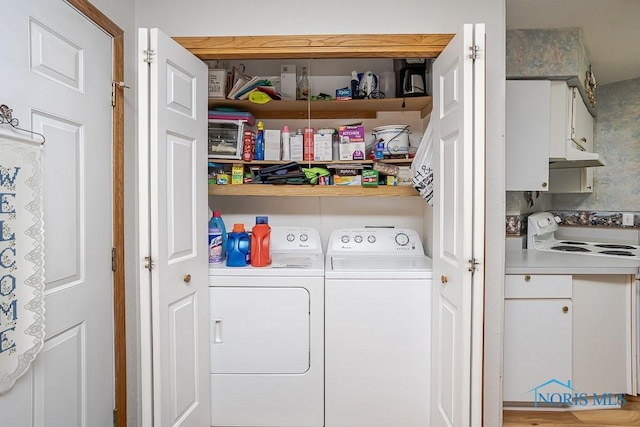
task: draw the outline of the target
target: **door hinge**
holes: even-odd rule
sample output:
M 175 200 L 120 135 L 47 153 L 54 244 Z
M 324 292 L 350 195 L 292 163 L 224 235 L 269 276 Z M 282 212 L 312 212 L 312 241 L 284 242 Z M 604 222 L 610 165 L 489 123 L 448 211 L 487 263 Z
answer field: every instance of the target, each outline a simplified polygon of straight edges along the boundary
M 476 60 L 478 56 L 479 48 L 477 45 L 472 45 L 470 46 L 469 47 L 470 53 L 468 57 L 473 60 Z
M 469 260 L 468 261 L 468 262 L 470 265 L 468 269 L 473 275 L 477 269 L 477 267 L 475 266 L 479 265 L 479 262 L 474 258 Z
M 152 256 L 147 256 L 144 258 L 146 263 L 145 266 L 146 269 L 151 270 L 153 269 L 153 261 L 151 257 Z
M 116 82 L 117 81 L 112 81 L 112 85 L 111 100 L 112 107 L 115 107 L 116 103 L 116 89 L 120 89 L 131 88 L 122 81 Z
M 143 51 L 143 52 L 146 56 L 147 57 L 143 59 L 144 62 L 149 64 L 151 63 L 153 59 L 152 58 L 155 53 L 153 50 L 148 49 Z
M 116 427 L 117 427 L 117 409 L 114 408 L 113 411 L 113 426 Z
M 112 247 L 111 256 L 111 268 L 114 273 L 116 270 L 116 248 L 114 247 Z

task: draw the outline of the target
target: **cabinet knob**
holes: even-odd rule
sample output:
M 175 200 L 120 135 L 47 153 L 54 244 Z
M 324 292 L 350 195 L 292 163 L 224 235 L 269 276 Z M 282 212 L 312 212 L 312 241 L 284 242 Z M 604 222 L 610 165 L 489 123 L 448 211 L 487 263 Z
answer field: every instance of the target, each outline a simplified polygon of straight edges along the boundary
M 563 306 L 562 308 L 562 312 L 564 313 L 568 313 L 569 309 L 568 306 Z
M 448 279 L 446 275 L 442 275 L 441 278 L 441 283 L 446 284 L 448 281 Z
M 531 278 L 531 276 L 527 274 L 527 275 L 524 276 L 525 283 L 526 282 L 530 282 Z
M 541 185 L 542 188 L 546 188 L 548 185 L 548 183 L 546 182 L 542 182 Z
M 183 280 L 185 283 L 189 283 L 191 280 L 191 276 L 190 274 L 186 274 L 183 276 Z

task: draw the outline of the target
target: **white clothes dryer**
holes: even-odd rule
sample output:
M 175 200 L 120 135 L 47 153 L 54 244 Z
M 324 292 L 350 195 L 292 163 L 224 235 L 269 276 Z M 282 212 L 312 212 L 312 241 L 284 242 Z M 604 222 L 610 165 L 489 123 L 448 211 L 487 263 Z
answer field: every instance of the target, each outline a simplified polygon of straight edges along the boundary
M 273 263 L 267 267 L 239 267 L 213 266 L 209 268 L 211 316 L 211 370 L 212 426 L 324 426 L 324 259 L 319 232 L 313 228 L 272 226 L 270 243 Z
M 425 254 L 418 233 L 412 230 L 388 228 L 335 229 L 328 242 L 325 270 L 325 427 L 361 426 L 366 427 L 388 426 L 421 427 L 430 425 L 430 381 L 432 262 Z

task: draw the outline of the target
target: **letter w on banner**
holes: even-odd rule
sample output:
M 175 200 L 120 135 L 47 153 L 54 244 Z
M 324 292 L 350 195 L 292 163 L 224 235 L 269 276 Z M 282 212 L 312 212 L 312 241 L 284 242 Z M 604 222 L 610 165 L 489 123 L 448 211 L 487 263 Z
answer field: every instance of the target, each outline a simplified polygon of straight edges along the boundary
M 41 156 L 42 148 L 40 142 L 8 133 L 0 132 L 0 394 L 9 390 L 20 376 L 26 372 L 43 345 L 44 339 L 44 260 Z

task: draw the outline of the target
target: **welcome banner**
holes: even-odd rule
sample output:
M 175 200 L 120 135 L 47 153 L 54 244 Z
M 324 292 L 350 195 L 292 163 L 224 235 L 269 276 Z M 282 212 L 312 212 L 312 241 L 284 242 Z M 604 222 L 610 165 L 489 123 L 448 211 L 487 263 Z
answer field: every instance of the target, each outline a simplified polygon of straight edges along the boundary
M 9 390 L 20 376 L 26 372 L 42 347 L 44 340 L 44 268 L 41 163 L 41 154 L 42 148 L 39 142 L 9 134 L 0 133 L 0 393 Z

